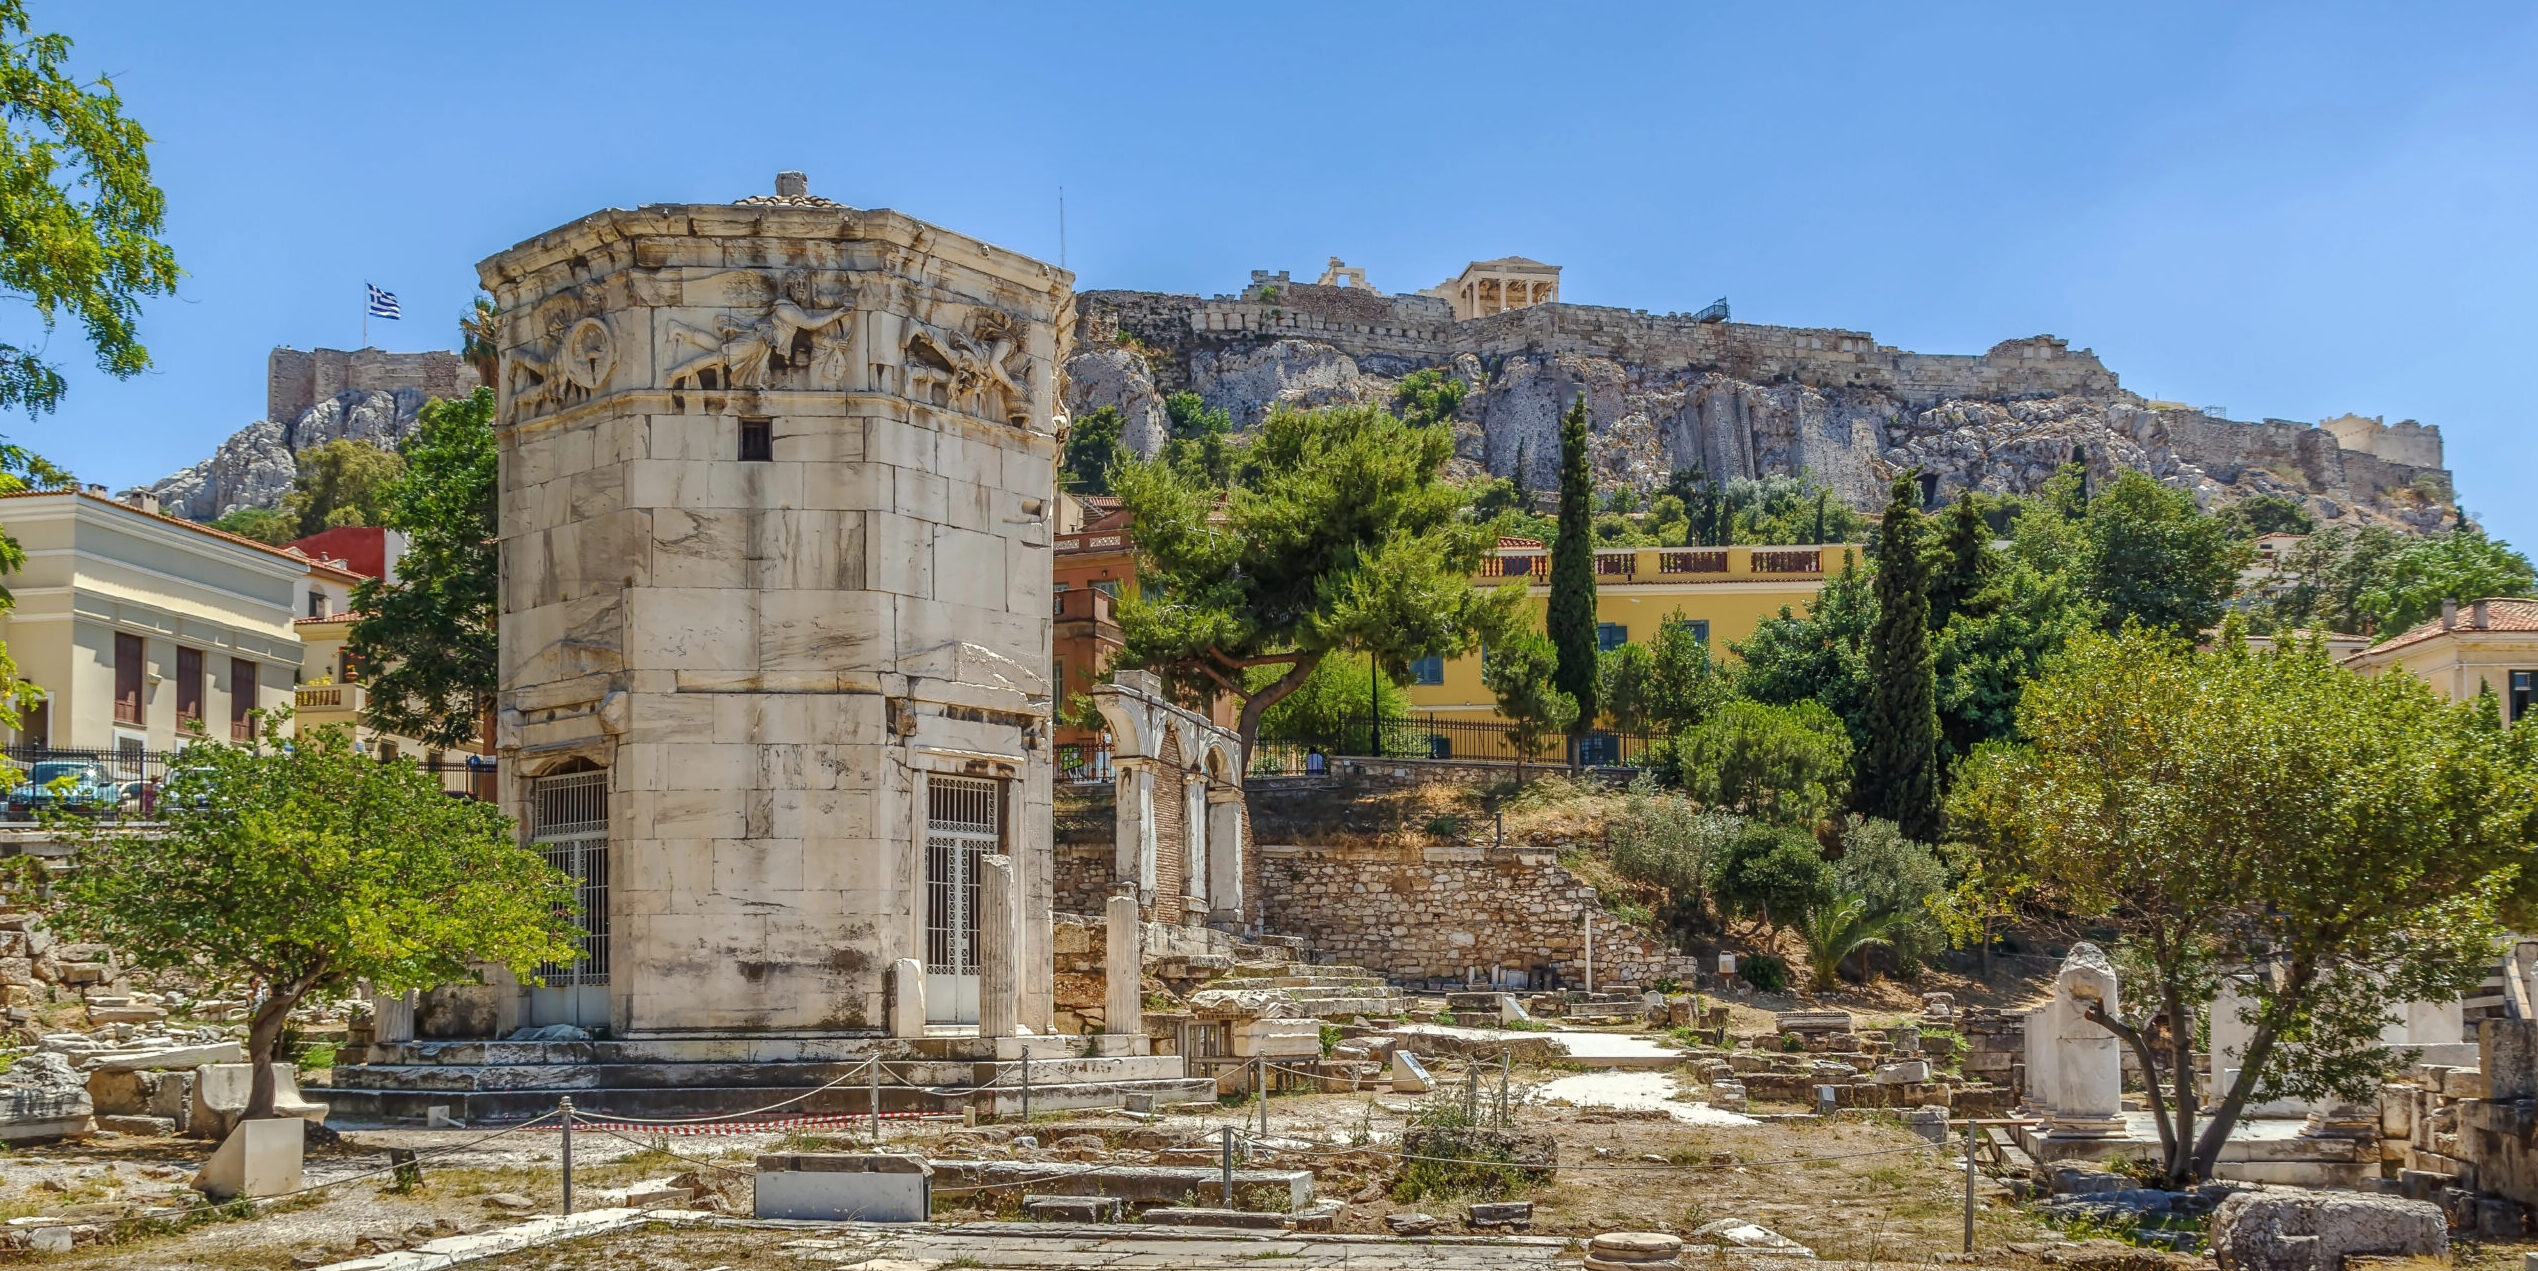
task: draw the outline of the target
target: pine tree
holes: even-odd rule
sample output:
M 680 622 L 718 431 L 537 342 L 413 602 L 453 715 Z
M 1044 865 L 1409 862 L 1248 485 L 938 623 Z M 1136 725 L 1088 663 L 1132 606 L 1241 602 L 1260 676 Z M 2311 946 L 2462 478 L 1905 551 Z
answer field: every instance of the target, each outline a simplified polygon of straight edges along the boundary
M 1571 735 L 1581 735 L 1598 716 L 1598 659 L 1591 487 L 1587 450 L 1588 418 L 1582 392 L 1561 421 L 1560 480 L 1557 535 L 1550 553 L 1549 592 L 1546 629 L 1559 661 L 1554 686 L 1577 704 L 1577 712 Z
M 1935 677 L 1930 630 L 1930 565 L 1923 555 L 1917 472 L 1896 478 L 1880 529 L 1875 590 L 1880 607 L 1865 650 L 1869 692 L 1865 715 L 1865 744 L 1858 754 L 1855 787 L 1859 812 L 1895 822 L 1909 838 L 1936 842 L 1940 831 L 1937 780 L 1938 744 Z
M 1944 537 L 1936 544 L 1931 561 L 1928 626 L 1933 635 L 1944 629 L 1950 620 L 1968 604 L 1980 590 L 1991 567 L 1990 528 L 1975 505 L 1970 490 L 1963 493 L 1949 516 Z

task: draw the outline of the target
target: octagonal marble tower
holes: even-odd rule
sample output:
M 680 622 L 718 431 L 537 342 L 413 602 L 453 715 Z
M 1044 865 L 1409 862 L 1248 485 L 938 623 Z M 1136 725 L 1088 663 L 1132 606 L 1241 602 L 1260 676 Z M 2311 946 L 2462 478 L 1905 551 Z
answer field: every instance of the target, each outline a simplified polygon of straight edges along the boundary
M 522 992 L 520 1023 L 577 1023 L 625 1037 L 867 1034 L 978 1021 L 980 983 L 1014 987 L 1004 1012 L 1041 1033 L 1051 1018 L 1049 779 L 1050 555 L 1057 373 L 1072 322 L 1070 273 L 888 210 L 857 210 L 808 194 L 799 174 L 784 174 L 774 197 L 596 212 L 497 254 L 478 266 L 500 309 L 501 603 L 498 744 L 504 802 L 529 840 L 581 881 L 591 957 Z M 1012 935 L 981 934 L 980 910 L 1019 915 Z

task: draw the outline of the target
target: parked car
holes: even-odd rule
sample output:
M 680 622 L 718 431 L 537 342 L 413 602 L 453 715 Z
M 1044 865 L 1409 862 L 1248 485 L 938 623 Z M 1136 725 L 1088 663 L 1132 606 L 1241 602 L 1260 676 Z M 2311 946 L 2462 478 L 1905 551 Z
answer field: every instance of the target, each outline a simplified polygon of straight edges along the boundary
M 52 808 L 93 816 L 117 814 L 127 795 L 125 784 L 114 779 L 104 764 L 83 760 L 50 760 L 31 763 L 25 781 L 8 792 L 6 807 L 8 820 L 33 820 L 40 811 Z

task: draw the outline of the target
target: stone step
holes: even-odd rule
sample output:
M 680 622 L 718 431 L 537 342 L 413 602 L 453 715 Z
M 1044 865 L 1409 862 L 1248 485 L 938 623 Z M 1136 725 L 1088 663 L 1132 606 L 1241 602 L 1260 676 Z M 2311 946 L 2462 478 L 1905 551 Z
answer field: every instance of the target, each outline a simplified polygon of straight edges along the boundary
M 785 1091 L 811 1089 L 845 1078 L 848 1089 L 862 1090 L 871 1083 L 856 1064 L 824 1063 L 718 1064 L 558 1064 L 543 1065 L 347 1064 L 331 1070 L 336 1088 L 456 1092 L 510 1090 L 539 1090 L 567 1093 L 577 1090 L 732 1086 Z M 1100 1081 L 1180 1078 L 1186 1070 L 1179 1056 L 1164 1055 L 1031 1061 L 1033 1085 Z M 883 1061 L 882 1086 L 944 1087 L 1020 1083 L 1021 1065 L 930 1061 Z
M 312 1087 L 302 1093 L 330 1106 L 329 1124 L 344 1125 L 424 1121 L 431 1107 L 446 1107 L 450 1116 L 474 1124 L 516 1123 L 554 1111 L 560 1097 L 570 1094 L 578 1110 L 605 1115 L 659 1119 L 725 1116 L 753 1113 L 801 1094 L 801 1090 L 756 1086 L 602 1087 L 566 1089 L 449 1091 L 387 1088 Z M 1185 1103 L 1212 1103 L 1217 1093 L 1212 1078 L 1178 1077 L 1032 1084 L 1032 1112 L 1125 1106 L 1132 1095 L 1157 1107 Z M 1021 1088 L 885 1086 L 879 1091 L 883 1113 L 957 1113 L 972 1107 L 981 1115 L 1018 1115 L 1022 1102 Z M 762 1114 L 767 1120 L 806 1116 L 851 1117 L 871 1112 L 871 1090 L 860 1085 L 825 1090 Z
M 1314 988 L 1380 989 L 1388 987 L 1382 979 L 1370 976 L 1310 976 L 1297 975 L 1273 977 L 1225 977 L 1209 981 L 1202 985 L 1203 989 L 1243 990 L 1281 988 L 1299 989 Z
M 1105 1048 L 1105 1053 L 1130 1053 L 1136 1038 L 1053 1036 L 983 1039 L 972 1035 L 911 1039 L 814 1037 L 792 1038 L 686 1038 L 601 1040 L 566 1042 L 420 1040 L 371 1046 L 369 1062 L 408 1064 L 707 1063 L 857 1063 L 876 1053 L 889 1062 L 932 1060 L 977 1062 L 1030 1054 L 1036 1061 L 1079 1057 L 1087 1043 Z

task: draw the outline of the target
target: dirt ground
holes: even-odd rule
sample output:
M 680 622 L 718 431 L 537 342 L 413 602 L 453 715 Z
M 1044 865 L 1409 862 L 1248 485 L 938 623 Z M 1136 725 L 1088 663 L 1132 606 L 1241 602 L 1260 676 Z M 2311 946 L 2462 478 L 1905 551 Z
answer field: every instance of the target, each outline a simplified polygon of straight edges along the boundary
M 1766 1104 L 1749 1119 L 1709 1110 L 1684 1078 L 1664 1072 L 1590 1072 L 1555 1064 L 1514 1070 L 1509 1091 L 1515 1129 L 1548 1131 L 1558 1143 L 1559 1170 L 1549 1182 L 1516 1193 L 1536 1204 L 1532 1234 L 1580 1239 L 1615 1230 L 1690 1232 L 1718 1218 L 1750 1220 L 1812 1249 L 1822 1261 L 2041 1268 L 2064 1238 L 1985 1177 L 1978 1182 L 1975 1258 L 1961 1256 L 1966 1179 L 1958 1157 L 1912 1137 L 1891 1114 L 1851 1111 L 1826 1120 Z M 185 1185 L 210 1148 L 193 1140 L 110 1138 L 0 1152 L 0 1218 L 66 1215 L 104 1228 L 105 1241 L 58 1255 L 0 1254 L 52 1268 L 287 1268 L 322 1264 L 559 1211 L 561 1137 L 544 1127 L 488 1137 L 490 1130 L 354 1130 L 308 1156 L 309 1193 L 247 1215 L 205 1210 Z M 1476 1194 L 1407 1195 L 1395 1150 L 1411 1119 L 1437 1097 L 1387 1091 L 1277 1096 L 1269 1102 L 1269 1131 L 1245 1166 L 1313 1169 L 1316 1197 L 1343 1202 L 1336 1231 L 1382 1236 L 1387 1215 L 1417 1211 L 1456 1221 Z M 1041 1116 L 1028 1126 L 892 1125 L 889 1147 L 937 1155 L 1086 1163 L 1153 1161 L 1157 1143 L 1214 1144 L 1226 1125 L 1258 1135 L 1257 1103 L 1150 1121 L 1102 1111 Z M 583 1210 L 600 1204 L 599 1190 L 640 1179 L 689 1174 L 740 1216 L 750 1212 L 749 1167 L 761 1151 L 860 1148 L 855 1136 L 620 1136 L 584 1129 L 575 1134 L 576 1195 Z M 791 1231 L 654 1228 L 585 1239 L 470 1264 L 490 1268 L 622 1268 L 656 1271 L 808 1267 Z M 937 1218 L 948 1223 L 1018 1218 L 1016 1198 L 938 1189 Z M 2462 1244 L 2454 1264 L 2472 1271 L 2506 1271 L 2523 1246 Z M 423 1185 L 399 1192 L 385 1169 L 391 1146 L 425 1151 Z M 1439 1090 L 1461 1092 L 1465 1068 L 1451 1058 L 1435 1066 Z M 198 1212 L 176 1223 L 133 1216 L 189 1206 Z M 1498 1069 L 1487 1066 L 1484 1108 L 1494 1101 Z M 2151 1271 L 2152 1262 L 2106 1264 L 2106 1271 Z

